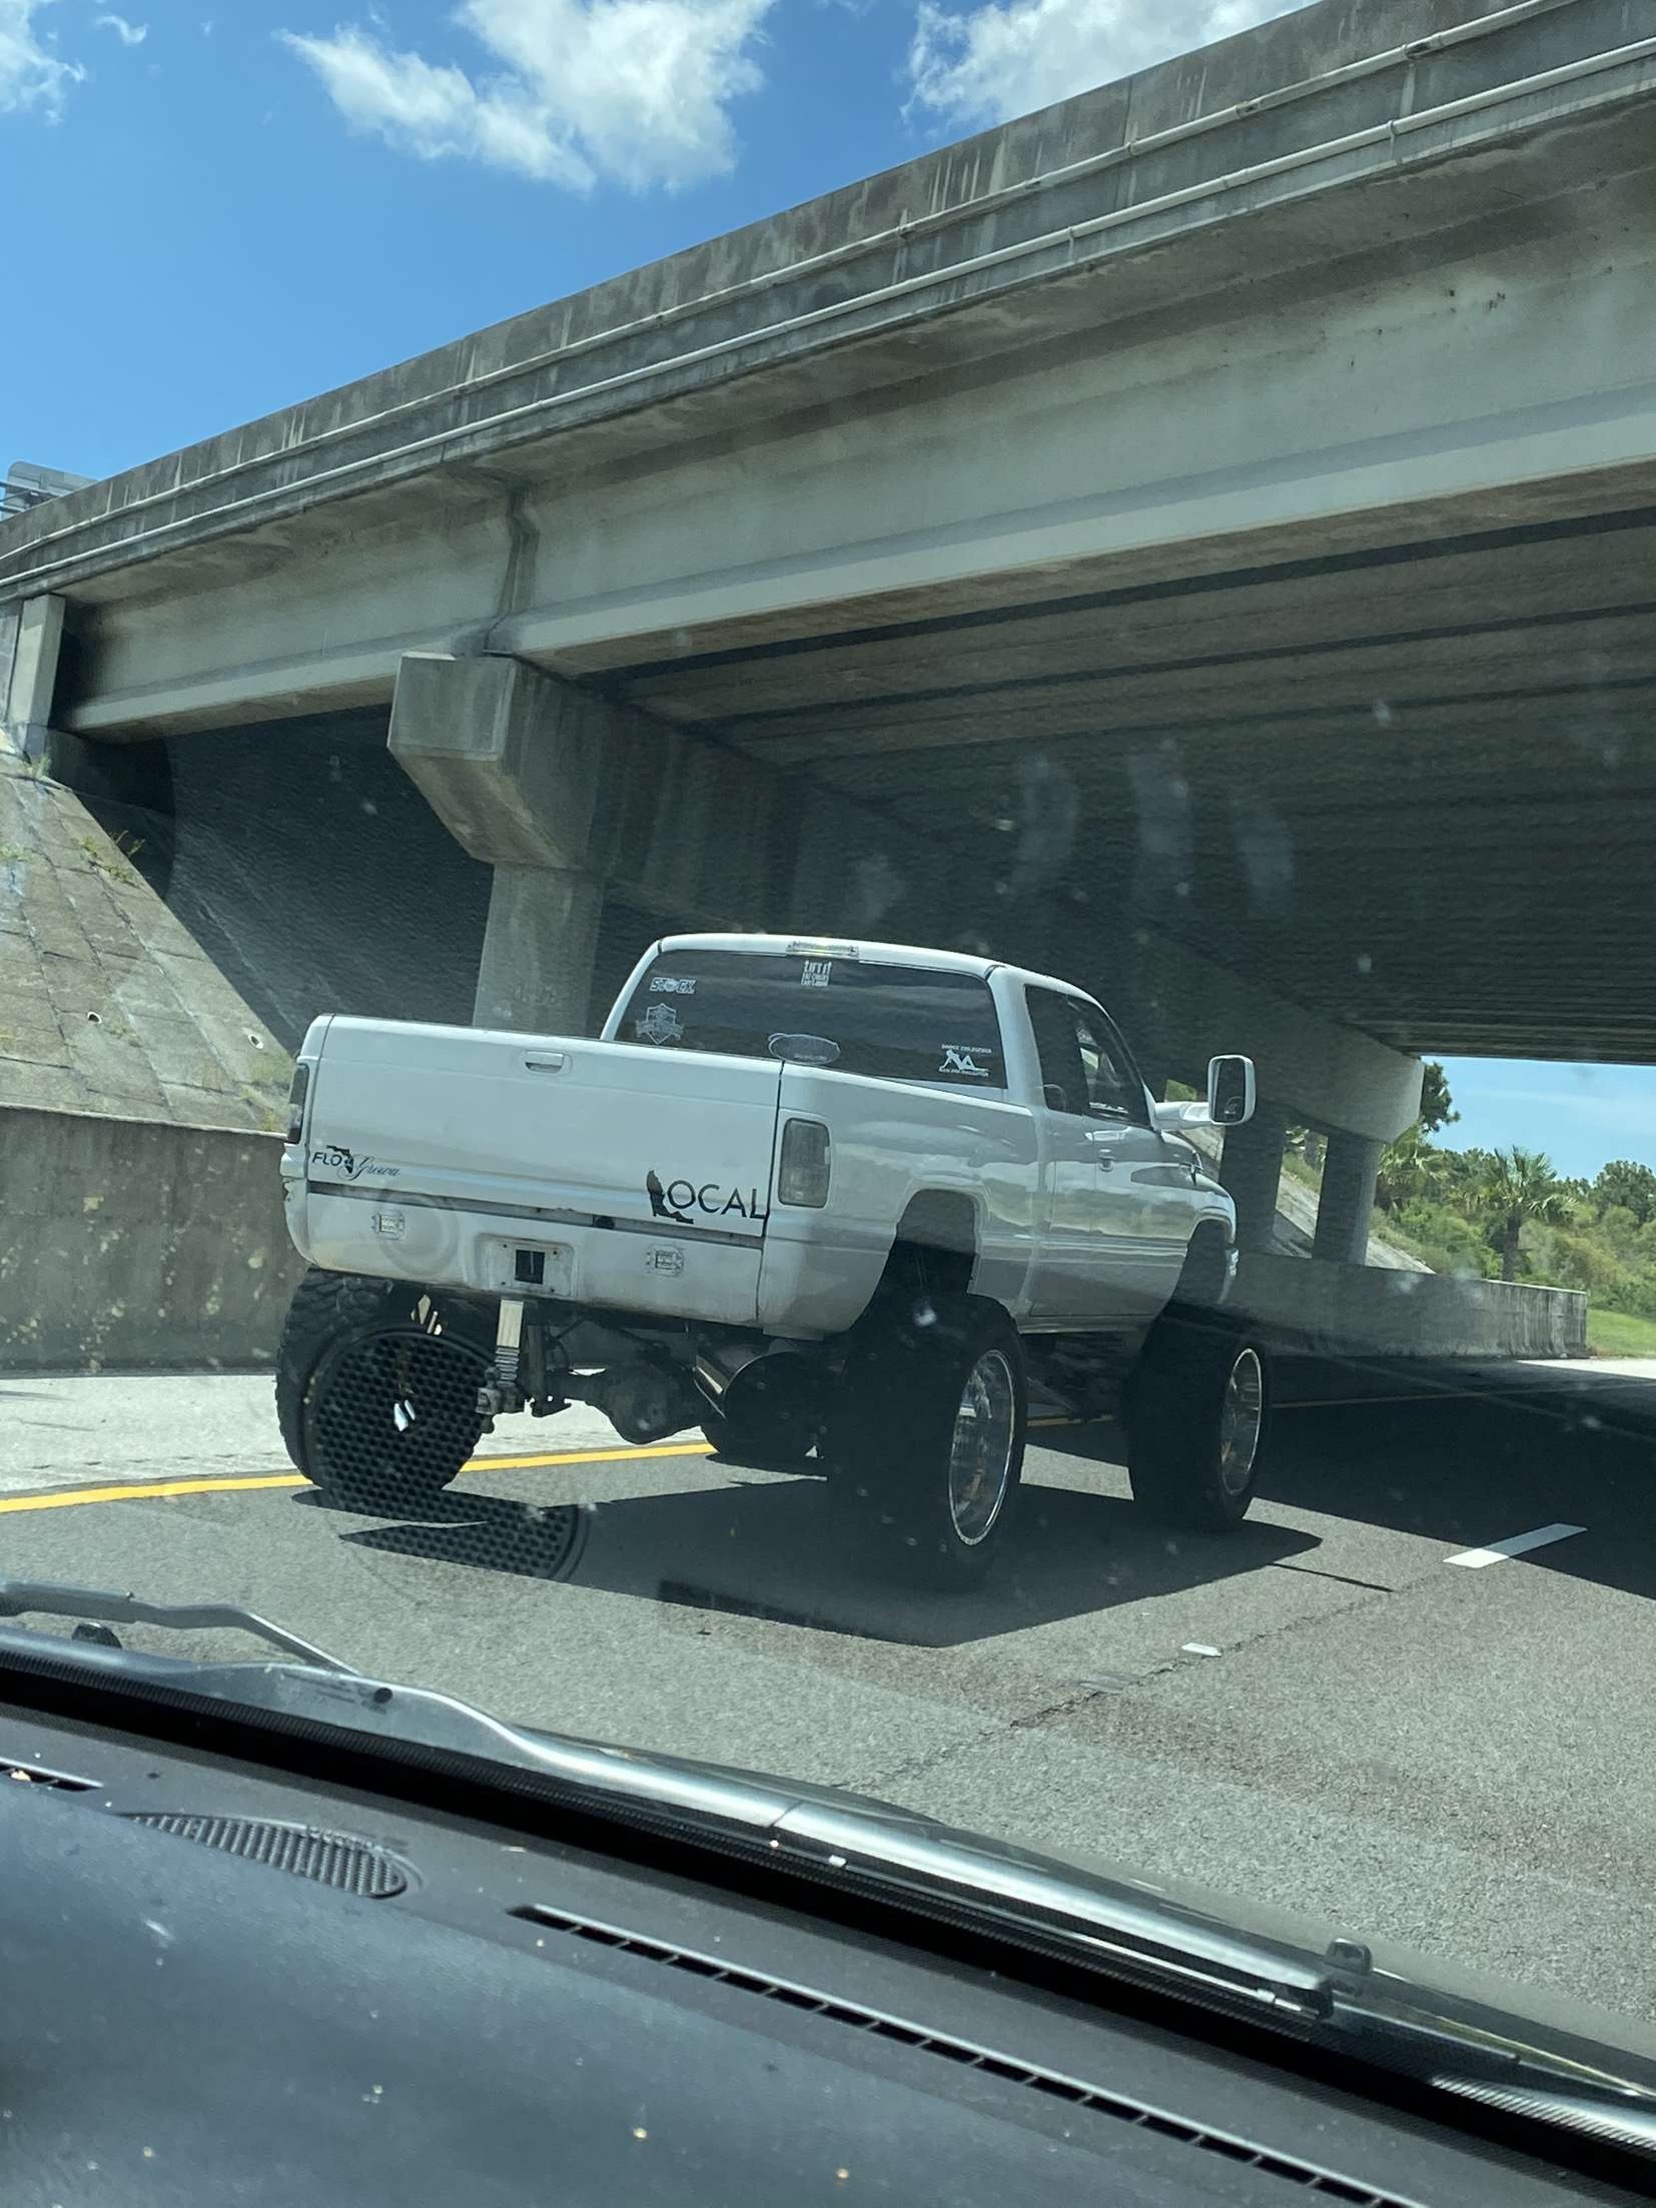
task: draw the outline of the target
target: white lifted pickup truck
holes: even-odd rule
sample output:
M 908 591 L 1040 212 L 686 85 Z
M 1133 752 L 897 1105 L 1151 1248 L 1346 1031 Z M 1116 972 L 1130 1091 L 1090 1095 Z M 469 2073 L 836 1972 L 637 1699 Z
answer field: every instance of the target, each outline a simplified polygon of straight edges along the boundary
M 1205 1105 L 1154 1102 L 1119 1031 L 1096 1001 L 1063 982 L 977 957 L 873 943 L 699 934 L 663 939 L 638 964 L 596 1040 L 332 1016 L 312 1024 L 298 1061 L 282 1168 L 291 1237 L 312 1268 L 294 1296 L 279 1355 L 277 1393 L 284 1439 L 298 1469 L 343 1500 L 402 1509 L 448 1484 L 497 1415 L 596 1404 L 626 1439 L 644 1444 L 699 1425 L 720 1452 L 755 1465 L 824 1475 L 854 1520 L 920 1577 L 975 1581 L 1005 1548 L 1017 1504 L 1031 1377 L 1079 1413 L 1122 1417 L 1134 1498 L 1169 1521 L 1217 1530 L 1242 1519 L 1261 1469 L 1269 1386 L 1261 1347 L 1221 1312 L 1234 1269 L 1235 1208 L 1180 1127 L 1244 1122 L 1255 1103 L 1250 1061 L 1214 1058 Z

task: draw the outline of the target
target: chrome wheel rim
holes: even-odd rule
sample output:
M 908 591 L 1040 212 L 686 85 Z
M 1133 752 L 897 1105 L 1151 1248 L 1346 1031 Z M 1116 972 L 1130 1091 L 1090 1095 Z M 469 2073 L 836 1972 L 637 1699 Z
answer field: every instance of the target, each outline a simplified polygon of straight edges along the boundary
M 976 1548 L 988 1538 L 1004 1509 L 1010 1481 L 1016 1422 L 1016 1388 L 1009 1358 L 997 1348 L 980 1355 L 967 1378 L 955 1418 L 948 1465 L 947 1490 L 951 1523 L 962 1546 Z
M 1219 1440 L 1219 1478 L 1226 1493 L 1234 1497 L 1246 1490 L 1253 1472 L 1263 1425 L 1264 1407 L 1264 1381 L 1261 1360 L 1254 1349 L 1246 1346 L 1238 1353 L 1228 1377 L 1221 1410 Z

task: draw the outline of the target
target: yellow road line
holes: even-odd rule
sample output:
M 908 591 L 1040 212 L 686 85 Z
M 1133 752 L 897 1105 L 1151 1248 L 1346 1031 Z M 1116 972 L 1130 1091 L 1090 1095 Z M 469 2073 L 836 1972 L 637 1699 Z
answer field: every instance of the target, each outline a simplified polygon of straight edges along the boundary
M 83 1487 L 36 1495 L 0 1498 L 0 1513 L 28 1512 L 90 1504 L 155 1499 L 156 1497 L 295 1487 L 307 1484 L 297 1473 L 282 1475 L 227 1477 L 158 1481 L 117 1486 Z
M 22 1496 L 0 1497 L 0 1514 L 33 1512 L 77 1506 L 206 1494 L 301 1488 L 309 1484 L 300 1474 L 290 1473 L 252 1476 L 212 1476 L 93 1487 L 89 1486 Z M 475 1458 L 462 1468 L 467 1473 L 578 1465 L 678 1456 L 709 1455 L 711 1446 L 703 1442 L 589 1451 Z
M 520 1456 L 488 1456 L 471 1459 L 463 1469 L 470 1472 L 492 1469 L 511 1469 L 635 1460 L 686 1455 L 710 1455 L 713 1447 L 704 1441 L 631 1446 L 580 1452 L 545 1453 Z

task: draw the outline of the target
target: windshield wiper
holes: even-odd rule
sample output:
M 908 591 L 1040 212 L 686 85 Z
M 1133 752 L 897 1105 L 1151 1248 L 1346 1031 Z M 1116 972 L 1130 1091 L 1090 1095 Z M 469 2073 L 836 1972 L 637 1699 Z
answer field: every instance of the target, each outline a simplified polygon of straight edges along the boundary
M 86 1643 L 45 1641 L 51 1656 L 126 1688 L 210 1698 L 248 1712 L 333 1724 L 405 1758 L 411 1750 L 461 1756 L 538 1781 L 599 1810 L 628 1811 L 763 1847 L 768 1860 L 864 1887 L 1151 1983 L 1306 2022 L 1332 2013 L 1333 1986 L 1329 1972 L 1288 1947 L 1228 1928 L 1192 1909 L 969 1838 L 898 1810 L 766 1778 L 510 1725 L 450 1695 L 373 1679 L 325 1656 L 306 1663 L 207 1663 Z M 163 1623 L 247 1623 L 254 1615 L 228 1606 L 158 1606 L 77 1589 L 0 1582 L 0 1614 L 36 1609 Z M 0 1626 L 0 1669 L 43 1664 L 42 1636 Z M 252 1625 L 290 1646 L 297 1638 L 256 1619 Z
M 166 1604 L 147 1601 L 131 1594 L 100 1591 L 65 1583 L 0 1580 L 0 1617 L 15 1617 L 28 1613 L 73 1617 L 101 1624 L 145 1624 L 173 1630 L 236 1629 L 263 1640 L 310 1665 L 326 1671 L 352 1673 L 354 1667 L 247 1608 L 232 1603 Z

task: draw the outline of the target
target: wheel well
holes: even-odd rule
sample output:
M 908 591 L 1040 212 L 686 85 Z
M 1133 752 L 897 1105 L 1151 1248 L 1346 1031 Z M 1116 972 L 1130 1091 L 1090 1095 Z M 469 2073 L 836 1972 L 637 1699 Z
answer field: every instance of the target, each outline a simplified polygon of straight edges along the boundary
M 1227 1258 L 1229 1242 L 1223 1226 L 1212 1219 L 1199 1222 L 1192 1235 L 1175 1294 L 1178 1302 L 1208 1308 L 1218 1305 L 1223 1299 L 1228 1286 Z
M 926 1191 L 911 1198 L 900 1221 L 884 1275 L 885 1283 L 899 1282 L 935 1293 L 967 1292 L 977 1259 L 977 1224 L 975 1208 L 970 1198 L 958 1192 Z

